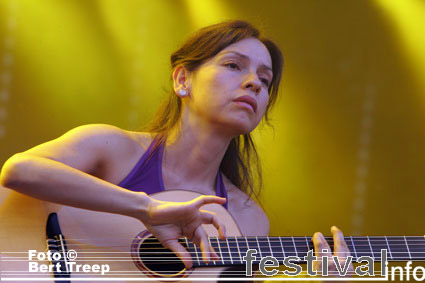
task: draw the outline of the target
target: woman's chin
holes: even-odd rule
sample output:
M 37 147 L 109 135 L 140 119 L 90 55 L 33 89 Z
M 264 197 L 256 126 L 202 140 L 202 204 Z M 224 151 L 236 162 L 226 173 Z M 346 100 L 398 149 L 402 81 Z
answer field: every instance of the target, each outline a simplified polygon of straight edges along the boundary
M 235 137 L 241 135 L 249 134 L 251 132 L 255 129 L 257 125 L 252 125 L 252 123 L 244 123 L 238 122 L 240 123 L 232 123 L 225 126 L 225 131 L 231 133 L 231 136 Z

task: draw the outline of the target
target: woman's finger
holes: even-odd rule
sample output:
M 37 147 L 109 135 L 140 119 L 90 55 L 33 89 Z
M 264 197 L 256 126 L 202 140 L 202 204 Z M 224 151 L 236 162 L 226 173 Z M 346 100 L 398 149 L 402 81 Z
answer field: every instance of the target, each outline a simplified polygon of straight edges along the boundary
M 344 236 L 341 230 L 335 226 L 331 227 L 331 232 L 333 236 L 334 244 L 334 253 L 338 258 L 339 263 L 340 267 L 344 266 L 342 270 L 346 270 L 349 277 L 353 272 L 354 268 L 352 262 L 348 262 L 347 261 L 348 256 L 350 256 L 350 251 L 344 239 Z M 347 268 L 346 266 L 347 262 L 349 265 Z
M 171 250 L 171 251 L 175 253 L 177 257 L 179 257 L 186 267 L 188 269 L 192 268 L 192 262 L 190 253 L 176 240 L 170 240 L 162 242 L 161 242 L 164 247 Z
M 312 239 L 314 244 L 315 251 L 315 255 L 318 257 L 327 256 L 328 258 L 332 258 L 331 250 L 329 245 L 324 237 L 322 233 L 318 232 L 314 234 Z
M 210 245 L 211 258 L 213 261 L 217 261 L 221 259 L 220 258 L 219 256 L 211 245 L 211 242 Z
M 334 244 L 334 255 L 335 255 L 342 259 L 346 259 L 350 254 L 350 251 L 344 239 L 344 236 L 341 230 L 335 226 L 331 226 L 331 232 L 333 236 Z
M 201 220 L 203 224 L 210 224 L 214 225 L 217 230 L 218 230 L 220 239 L 224 240 L 226 236 L 226 233 L 224 224 L 220 222 L 220 221 L 216 215 L 215 213 L 208 211 L 204 210 L 200 210 L 201 216 Z
M 192 202 L 195 204 L 198 209 L 202 206 L 208 204 L 212 203 L 223 204 L 226 202 L 226 198 L 210 195 L 202 195 L 204 196 L 200 196 L 191 201 Z
M 211 247 L 209 243 L 207 235 L 205 231 L 202 227 L 203 226 L 198 226 L 195 231 L 194 234 L 194 240 L 198 243 L 201 250 L 203 262 L 208 263 L 210 260 L 210 255 Z
M 313 264 L 313 269 L 319 272 L 321 272 L 323 263 L 323 256 L 325 256 L 328 258 L 332 258 L 331 248 L 330 248 L 328 243 L 326 241 L 325 237 L 323 237 L 322 233 L 316 232 L 318 233 L 314 233 L 312 240 L 313 240 L 315 255 L 317 259 Z
M 313 269 L 317 271 L 321 271 L 322 269 L 322 263 L 323 265 L 322 258 L 324 256 L 328 256 L 326 257 L 331 258 L 331 250 L 329 245 L 326 241 L 322 233 L 318 232 L 314 234 L 312 238 L 314 246 L 315 251 L 315 255 L 317 259 L 313 264 Z

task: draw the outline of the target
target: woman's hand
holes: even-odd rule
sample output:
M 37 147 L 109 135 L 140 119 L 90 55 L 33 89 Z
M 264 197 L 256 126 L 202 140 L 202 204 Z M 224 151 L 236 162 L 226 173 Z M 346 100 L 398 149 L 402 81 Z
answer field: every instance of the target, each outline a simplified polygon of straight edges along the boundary
M 225 239 L 225 227 L 218 219 L 214 212 L 199 209 L 204 205 L 212 203 L 224 204 L 227 199 L 214 196 L 208 196 L 204 195 L 187 202 L 169 202 L 156 200 L 151 198 L 142 221 L 151 233 L 161 242 L 163 246 L 174 252 L 183 262 L 187 268 L 192 268 L 192 263 L 190 253 L 177 241 L 180 237 L 184 236 L 188 238 L 201 248 L 203 261 L 208 263 L 211 257 L 215 260 L 219 259 L 213 248 L 209 245 L 208 236 L 200 224 L 212 224 L 218 229 L 220 238 Z
M 330 247 L 321 233 L 315 233 L 312 238 L 314 245 L 315 251 L 315 255 L 318 259 L 313 264 L 313 270 L 321 272 L 322 270 L 322 257 L 327 255 L 328 259 L 328 274 L 334 277 L 338 277 L 339 273 L 335 264 L 332 256 Z M 333 236 L 334 244 L 334 256 L 338 256 L 339 263 L 341 270 L 345 270 L 345 265 L 347 261 L 347 257 L 350 256 L 350 252 L 344 239 L 343 233 L 335 226 L 331 227 L 331 232 Z M 348 268 L 347 275 L 353 274 L 353 266 L 351 262 Z M 327 250 L 327 252 L 322 252 L 323 250 Z

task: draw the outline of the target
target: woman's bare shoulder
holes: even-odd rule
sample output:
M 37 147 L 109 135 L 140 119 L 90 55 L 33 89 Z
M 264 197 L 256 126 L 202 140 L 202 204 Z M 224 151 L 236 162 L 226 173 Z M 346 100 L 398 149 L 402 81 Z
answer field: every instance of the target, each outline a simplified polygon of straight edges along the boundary
M 93 142 L 95 147 L 102 149 L 102 154 L 106 159 L 104 160 L 105 168 L 105 179 L 113 180 L 115 175 L 122 175 L 121 171 L 127 173 L 143 154 L 152 142 L 153 137 L 151 133 L 125 130 L 115 126 L 103 124 L 93 124 L 89 125 L 85 125 L 74 129 L 77 133 L 77 135 L 81 134 L 83 139 L 87 139 L 86 143 Z
M 37 156 L 52 159 L 63 163 L 80 170 L 105 179 L 108 177 L 107 171 L 115 170 L 125 163 L 131 162 L 134 157 L 143 153 L 147 147 L 149 140 L 149 134 L 128 131 L 111 125 L 101 124 L 90 124 L 77 127 L 67 132 L 58 138 L 39 145 L 20 154 L 24 155 Z
M 83 143 L 88 144 L 92 143 L 98 147 L 113 148 L 114 151 L 133 150 L 139 147 L 146 148 L 150 143 L 152 139 L 149 133 L 142 132 L 128 131 L 112 125 L 104 124 L 90 124 L 77 127 L 69 131 L 59 138 L 59 140 L 69 141 L 75 144 Z
M 87 154 L 98 152 L 102 152 L 107 148 L 116 144 L 128 146 L 130 143 L 134 143 L 134 138 L 131 137 L 131 134 L 126 131 L 114 126 L 101 124 L 91 124 L 79 126 L 70 130 L 61 136 L 57 138 L 34 147 L 24 152 L 26 154 L 41 156 L 54 159 L 60 159 L 61 156 L 73 155 L 78 153 Z
M 248 236 L 265 236 L 269 234 L 269 221 L 267 216 L 263 209 L 251 198 L 244 192 L 242 191 L 233 184 L 224 176 L 224 182 L 226 189 L 228 195 L 229 211 L 232 215 L 238 224 L 241 231 L 243 235 Z M 255 222 L 255 226 L 251 225 Z

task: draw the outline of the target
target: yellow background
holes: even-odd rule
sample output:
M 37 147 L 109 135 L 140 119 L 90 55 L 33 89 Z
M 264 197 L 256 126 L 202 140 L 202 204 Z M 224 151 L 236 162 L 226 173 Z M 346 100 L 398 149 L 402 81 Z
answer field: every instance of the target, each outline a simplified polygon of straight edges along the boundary
M 331 225 L 337 225 L 348 235 L 423 235 L 425 230 L 424 220 L 425 180 L 425 126 L 425 2 L 418 0 L 346 0 L 206 1 L 184 0 L 175 1 L 85 0 L 0 0 L 0 165 L 13 154 L 54 138 L 78 125 L 92 123 L 108 123 L 127 129 L 136 129 L 150 119 L 170 85 L 169 56 L 190 33 L 203 26 L 229 19 L 241 19 L 251 21 L 280 45 L 286 58 L 280 98 L 272 115 L 273 129 L 263 126 L 256 130 L 255 135 L 263 162 L 265 184 L 262 199 L 271 222 L 271 235 L 311 235 L 318 230 L 328 234 Z M 2 190 L 0 201 L 7 196 L 6 190 Z

